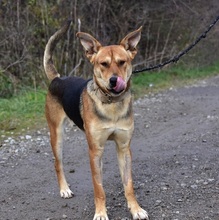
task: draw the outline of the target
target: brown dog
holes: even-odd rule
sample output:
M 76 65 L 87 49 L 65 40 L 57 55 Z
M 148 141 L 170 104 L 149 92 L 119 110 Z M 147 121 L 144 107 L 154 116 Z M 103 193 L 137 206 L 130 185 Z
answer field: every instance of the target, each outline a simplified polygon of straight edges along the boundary
M 89 80 L 85 80 L 77 77 L 60 77 L 55 68 L 52 61 L 52 54 L 56 44 L 61 37 L 68 29 L 70 22 L 68 22 L 50 38 L 45 48 L 44 61 L 44 66 L 47 76 L 51 81 L 46 100 L 46 116 L 50 132 L 51 144 L 55 159 L 55 166 L 59 184 L 61 197 L 68 198 L 72 197 L 72 192 L 69 188 L 63 171 L 62 154 L 62 131 L 64 119 L 69 118 L 81 129 L 85 132 L 89 148 L 89 153 L 94 191 L 94 198 L 96 207 L 94 220 L 108 220 L 108 218 L 105 204 L 106 200 L 102 182 L 102 156 L 104 149 L 104 145 L 107 140 L 115 140 L 119 166 L 128 206 L 134 219 L 148 219 L 148 213 L 139 206 L 134 194 L 131 167 L 131 160 L 130 143 L 134 127 L 132 104 L 132 97 L 130 91 L 130 79 L 132 72 L 132 67 L 131 62 L 137 53 L 136 48 L 141 36 L 141 28 L 129 34 L 121 41 L 120 45 L 102 46 L 97 40 L 87 33 L 79 32 L 77 36 L 85 50 L 86 55 L 94 67 L 93 79 Z

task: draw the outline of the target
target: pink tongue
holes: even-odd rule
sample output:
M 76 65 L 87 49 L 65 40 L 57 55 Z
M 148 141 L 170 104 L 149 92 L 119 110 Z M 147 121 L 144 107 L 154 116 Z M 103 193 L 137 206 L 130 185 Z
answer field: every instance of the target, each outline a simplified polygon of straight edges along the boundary
M 120 77 L 119 78 L 118 76 L 116 85 L 113 89 L 117 92 L 120 92 L 125 89 L 126 85 L 125 81 Z

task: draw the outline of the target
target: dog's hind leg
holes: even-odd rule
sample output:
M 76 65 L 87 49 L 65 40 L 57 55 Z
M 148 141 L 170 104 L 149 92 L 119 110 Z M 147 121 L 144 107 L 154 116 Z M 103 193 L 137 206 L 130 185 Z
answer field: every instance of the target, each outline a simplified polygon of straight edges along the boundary
M 132 175 L 131 168 L 132 162 L 130 146 L 130 140 L 128 132 L 127 133 L 128 135 L 125 134 L 127 132 L 121 132 L 124 134 L 120 135 L 116 136 L 115 140 L 117 147 L 117 154 L 120 172 L 124 188 L 126 200 L 127 200 L 128 207 L 132 215 L 134 220 L 149 220 L 147 212 L 140 207 L 135 197 L 133 186 Z
M 58 101 L 48 94 L 47 96 L 46 109 L 46 116 L 48 124 L 50 131 L 50 139 L 53 152 L 55 159 L 55 167 L 59 185 L 60 189 L 60 193 L 61 197 L 65 198 L 69 198 L 72 197 L 73 193 L 70 189 L 67 183 L 64 172 L 62 158 L 62 148 L 63 142 L 62 144 L 63 134 L 63 126 L 66 115 L 62 107 L 58 102 L 56 102 Z

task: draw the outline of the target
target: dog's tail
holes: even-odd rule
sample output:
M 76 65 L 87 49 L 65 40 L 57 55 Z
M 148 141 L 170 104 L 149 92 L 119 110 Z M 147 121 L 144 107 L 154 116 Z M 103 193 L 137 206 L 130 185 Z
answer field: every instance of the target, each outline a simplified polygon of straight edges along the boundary
M 53 53 L 54 50 L 56 45 L 61 38 L 67 31 L 71 23 L 71 20 L 68 20 L 60 29 L 51 36 L 45 48 L 44 55 L 43 64 L 44 62 L 44 67 L 46 74 L 48 78 L 48 79 L 52 81 L 55 78 L 60 76 L 55 67 L 53 63 L 52 57 Z

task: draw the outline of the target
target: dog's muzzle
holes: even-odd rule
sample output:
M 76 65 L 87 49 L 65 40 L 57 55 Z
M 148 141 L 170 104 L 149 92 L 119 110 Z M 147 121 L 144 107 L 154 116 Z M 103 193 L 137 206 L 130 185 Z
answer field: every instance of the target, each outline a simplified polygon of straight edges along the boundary
M 117 93 L 119 93 L 123 91 L 126 87 L 126 83 L 122 78 L 118 76 L 119 77 L 115 76 L 113 76 L 109 79 L 110 87 L 111 89 Z

